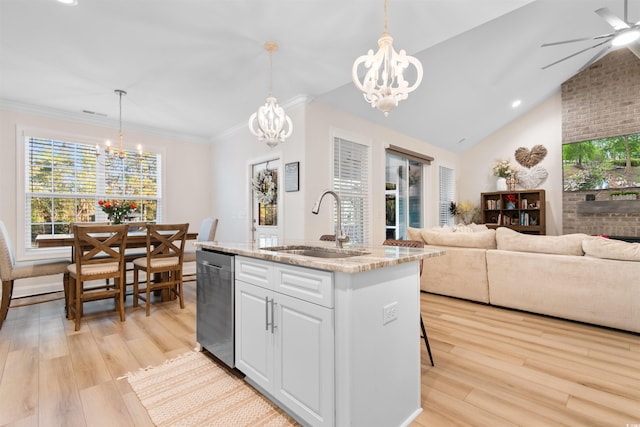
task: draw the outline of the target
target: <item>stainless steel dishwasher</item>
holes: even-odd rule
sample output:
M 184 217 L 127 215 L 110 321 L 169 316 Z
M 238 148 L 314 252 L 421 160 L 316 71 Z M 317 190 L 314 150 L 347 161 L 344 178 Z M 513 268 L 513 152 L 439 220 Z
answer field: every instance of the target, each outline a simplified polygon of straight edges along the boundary
M 197 270 L 197 311 L 196 316 L 197 322 L 196 326 L 197 340 L 201 346 L 230 367 L 235 367 L 234 334 L 234 255 L 212 251 L 198 247 L 196 252 Z

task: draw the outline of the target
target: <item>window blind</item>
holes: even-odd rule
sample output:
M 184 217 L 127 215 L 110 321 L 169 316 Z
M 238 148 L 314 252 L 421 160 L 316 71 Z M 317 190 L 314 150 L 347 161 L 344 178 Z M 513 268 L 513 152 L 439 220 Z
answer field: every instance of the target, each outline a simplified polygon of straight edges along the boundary
M 358 243 L 367 243 L 369 239 L 368 233 L 369 225 L 369 147 L 343 138 L 334 137 L 333 190 L 339 194 L 342 202 L 342 224 L 351 241 Z M 338 211 L 334 210 L 334 220 Z
M 107 217 L 98 207 L 97 202 L 101 199 L 121 199 L 134 201 L 140 208 L 141 220 L 158 221 L 161 203 L 160 190 L 160 155 L 153 153 L 143 153 L 140 163 L 135 151 L 127 151 L 125 161 L 115 160 L 108 156 L 102 156 L 104 164 L 97 161 L 95 145 L 37 137 L 25 137 L 25 248 L 34 248 L 37 234 L 64 234 L 69 232 L 69 223 L 76 222 L 107 221 Z
M 439 170 L 439 226 L 448 225 L 454 225 L 454 219 L 449 210 L 450 203 L 454 198 L 454 170 L 440 165 Z

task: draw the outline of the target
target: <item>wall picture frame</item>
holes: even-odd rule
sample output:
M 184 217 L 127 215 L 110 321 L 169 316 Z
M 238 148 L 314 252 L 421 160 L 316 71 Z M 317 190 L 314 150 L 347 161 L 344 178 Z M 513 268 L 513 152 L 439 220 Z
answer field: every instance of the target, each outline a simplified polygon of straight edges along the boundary
M 293 162 L 285 164 L 285 192 L 294 192 L 299 191 L 299 162 Z

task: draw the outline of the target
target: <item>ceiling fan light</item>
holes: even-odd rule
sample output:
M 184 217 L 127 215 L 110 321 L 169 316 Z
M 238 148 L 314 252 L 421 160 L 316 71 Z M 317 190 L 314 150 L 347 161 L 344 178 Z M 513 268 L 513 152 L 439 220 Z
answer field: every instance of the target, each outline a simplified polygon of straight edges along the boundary
M 624 31 L 613 38 L 611 42 L 612 46 L 618 47 L 619 46 L 623 46 L 631 43 L 639 39 L 640 39 L 640 29 L 630 29 L 632 30 Z

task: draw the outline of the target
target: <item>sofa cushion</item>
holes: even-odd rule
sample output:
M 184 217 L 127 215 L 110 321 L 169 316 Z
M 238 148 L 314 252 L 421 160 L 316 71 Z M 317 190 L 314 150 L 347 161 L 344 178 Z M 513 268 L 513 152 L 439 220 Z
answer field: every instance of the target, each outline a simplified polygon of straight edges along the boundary
M 534 235 L 524 234 L 505 227 L 499 227 L 496 231 L 496 237 L 497 249 L 502 250 L 551 254 L 583 256 L 584 254 L 582 247 L 583 240 L 591 238 L 588 235 L 581 233 L 570 234 L 558 236 Z
M 415 240 L 424 242 L 424 241 L 421 234 L 421 228 L 407 227 L 407 236 L 408 240 Z
M 421 234 L 424 241 L 430 245 L 444 246 L 461 247 L 488 249 L 495 249 L 496 247 L 495 230 L 489 229 L 484 231 L 470 232 L 462 232 L 446 233 L 438 232 L 427 229 L 422 229 Z
M 583 250 L 587 256 L 610 259 L 628 261 L 636 261 L 640 262 L 640 243 L 630 243 L 622 241 L 600 237 L 583 240 L 582 245 Z

